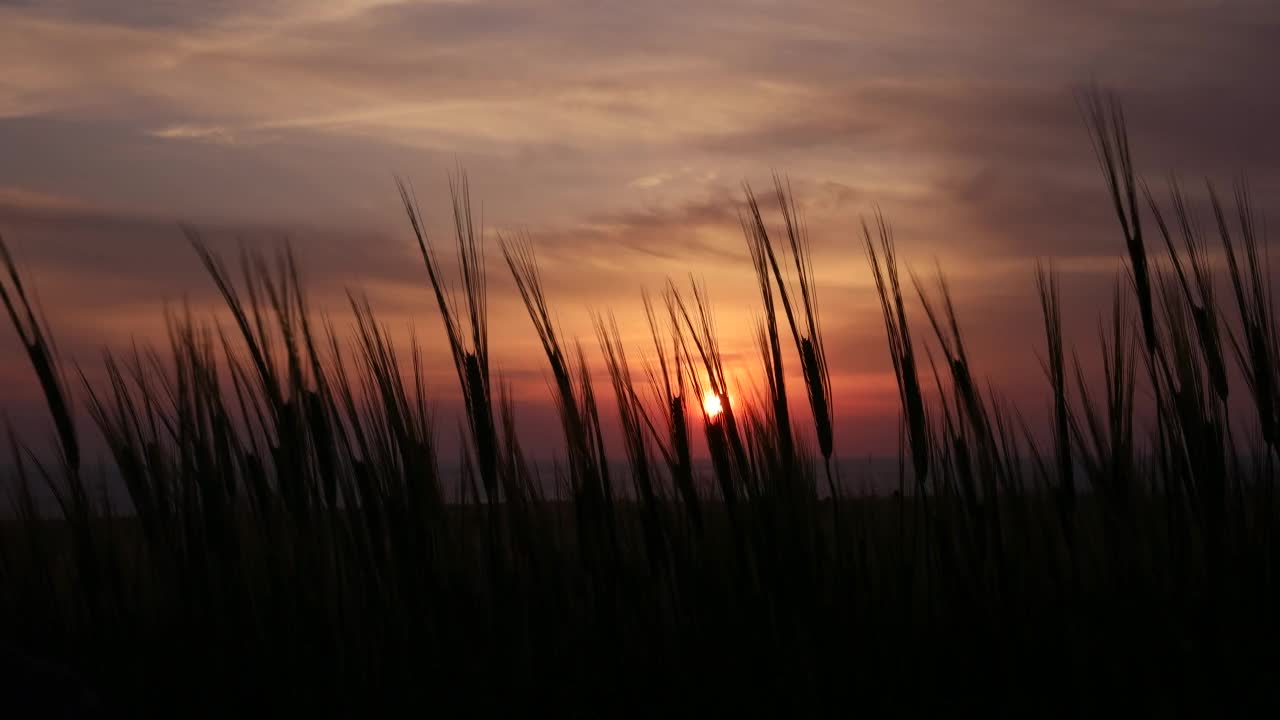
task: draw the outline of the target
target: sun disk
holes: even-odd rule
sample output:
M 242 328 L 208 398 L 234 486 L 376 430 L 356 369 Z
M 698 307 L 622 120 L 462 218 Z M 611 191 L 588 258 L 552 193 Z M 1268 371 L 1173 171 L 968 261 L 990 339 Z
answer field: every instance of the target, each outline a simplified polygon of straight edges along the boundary
M 706 414 L 711 418 L 717 418 L 722 414 L 724 409 L 721 397 L 713 391 L 709 391 L 704 395 L 703 402 L 703 407 Z

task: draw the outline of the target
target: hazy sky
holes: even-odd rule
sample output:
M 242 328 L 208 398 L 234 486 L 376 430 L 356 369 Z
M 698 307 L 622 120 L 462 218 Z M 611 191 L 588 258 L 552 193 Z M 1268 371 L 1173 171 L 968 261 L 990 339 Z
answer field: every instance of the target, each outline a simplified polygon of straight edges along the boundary
M 1273 76 L 1280 64 L 1280 4 L 1267 0 L 922 1 L 389 2 L 358 0 L 120 2 L 0 0 L 0 226 L 35 285 L 65 356 L 93 366 L 99 349 L 160 336 L 165 302 L 212 311 L 212 290 L 176 223 L 193 222 L 225 249 L 291 239 L 319 307 L 341 313 L 345 287 L 367 290 L 382 319 L 398 333 L 413 325 L 440 358 L 441 329 L 392 178 L 411 178 L 439 242 L 448 243 L 446 174 L 459 164 L 467 168 L 489 232 L 528 231 L 536 244 L 552 303 L 567 336 L 581 338 L 596 358 L 589 311 L 613 309 L 636 353 L 646 347 L 639 292 L 692 272 L 706 281 L 732 364 L 755 359 L 748 338 L 757 299 L 737 214 L 744 179 L 764 190 L 773 170 L 788 174 L 810 225 L 835 390 L 838 442 L 843 453 L 885 452 L 896 439 L 894 393 L 881 325 L 858 235 L 858 219 L 879 205 L 895 226 L 903 259 L 926 276 L 938 261 L 951 280 L 979 368 L 1034 416 L 1043 411 L 1036 353 L 1042 343 L 1031 272 L 1036 258 L 1057 257 L 1068 302 L 1067 321 L 1084 344 L 1119 269 L 1121 243 L 1071 90 L 1094 81 L 1118 90 L 1127 105 L 1139 167 L 1155 183 L 1173 171 L 1194 187 L 1206 175 L 1224 183 L 1246 170 L 1272 217 L 1280 171 L 1280 101 Z M 536 438 L 549 417 L 543 357 L 494 244 L 489 247 L 495 358 L 521 399 L 521 416 Z M 11 331 L 0 332 L 1 408 L 22 417 L 29 373 Z M 454 393 L 449 365 L 438 364 L 432 387 L 446 410 Z M 446 411 L 441 434 L 455 433 Z

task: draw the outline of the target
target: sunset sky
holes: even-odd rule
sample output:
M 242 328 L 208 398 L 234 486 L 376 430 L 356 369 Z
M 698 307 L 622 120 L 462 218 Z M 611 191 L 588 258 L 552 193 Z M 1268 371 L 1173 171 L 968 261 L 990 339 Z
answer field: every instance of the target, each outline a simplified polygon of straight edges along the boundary
M 693 273 L 706 282 L 732 368 L 755 368 L 750 336 L 758 295 L 737 217 L 743 180 L 764 191 L 774 170 L 788 175 L 809 224 L 836 397 L 836 439 L 841 454 L 892 453 L 896 439 L 896 393 L 857 223 L 879 206 L 894 226 L 903 261 L 927 279 L 940 264 L 952 284 L 978 369 L 1034 417 L 1045 411 L 1037 352 L 1043 343 L 1032 278 L 1035 259 L 1054 257 L 1062 275 L 1069 329 L 1089 355 L 1096 317 L 1116 280 L 1123 244 L 1071 92 L 1094 81 L 1117 91 L 1126 104 L 1138 167 L 1160 192 L 1170 171 L 1198 190 L 1205 175 L 1225 184 L 1246 170 L 1267 218 L 1275 218 L 1280 196 L 1280 5 L 1270 0 L 1081 0 L 635 2 L 292 0 L 137 2 L 0 0 L 0 230 L 36 289 L 65 358 L 95 367 L 100 349 L 162 336 L 165 302 L 214 311 L 213 289 L 178 228 L 179 221 L 201 227 L 221 251 L 291 240 L 318 308 L 343 318 L 345 288 L 366 290 L 381 319 L 405 338 L 411 322 L 429 347 L 442 436 L 457 436 L 450 408 L 456 391 L 421 261 L 395 191 L 395 176 L 412 180 L 442 254 L 450 257 L 447 176 L 465 166 L 490 235 L 528 231 L 542 263 L 550 300 L 564 331 L 598 357 L 589 312 L 613 310 L 636 356 L 649 349 L 639 294 Z M 542 353 L 494 242 L 488 245 L 494 361 L 513 383 L 531 439 L 554 437 Z M 0 411 L 35 419 L 29 367 L 12 332 L 0 329 Z

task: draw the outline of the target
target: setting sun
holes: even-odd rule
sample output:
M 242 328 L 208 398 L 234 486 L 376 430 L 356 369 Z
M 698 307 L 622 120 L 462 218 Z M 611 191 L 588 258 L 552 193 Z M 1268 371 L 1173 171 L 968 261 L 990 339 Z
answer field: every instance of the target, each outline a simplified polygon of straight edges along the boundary
M 708 390 L 704 396 L 703 401 L 703 408 L 707 416 L 714 419 L 720 416 L 723 412 L 723 405 L 721 397 L 713 391 Z

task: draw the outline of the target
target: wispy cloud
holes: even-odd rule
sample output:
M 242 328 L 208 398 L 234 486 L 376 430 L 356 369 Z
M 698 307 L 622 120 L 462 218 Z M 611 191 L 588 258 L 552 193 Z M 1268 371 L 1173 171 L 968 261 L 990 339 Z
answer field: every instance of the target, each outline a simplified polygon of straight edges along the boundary
M 63 195 L 38 191 L 21 187 L 0 185 L 0 212 L 7 211 L 11 212 L 34 211 L 71 211 L 83 208 L 83 203 L 73 198 Z
M 198 141 L 226 145 L 232 145 L 238 142 L 236 135 L 228 128 L 221 126 L 210 126 L 179 124 L 156 129 L 149 132 L 151 136 L 165 139 Z

